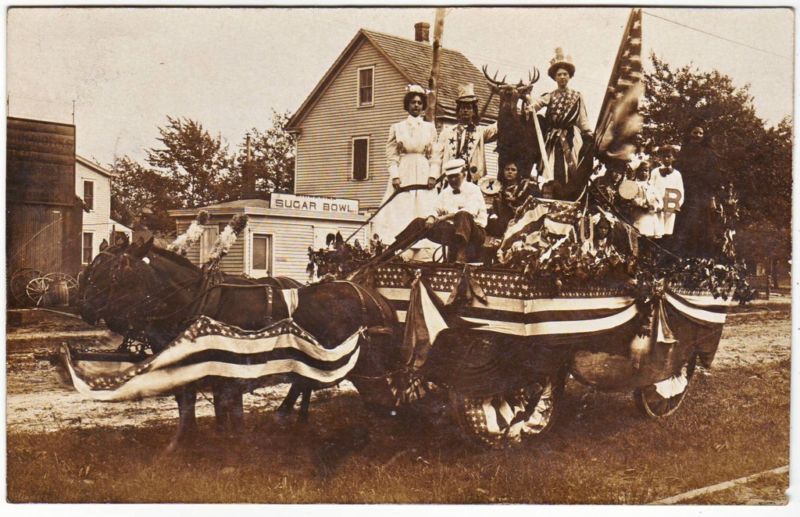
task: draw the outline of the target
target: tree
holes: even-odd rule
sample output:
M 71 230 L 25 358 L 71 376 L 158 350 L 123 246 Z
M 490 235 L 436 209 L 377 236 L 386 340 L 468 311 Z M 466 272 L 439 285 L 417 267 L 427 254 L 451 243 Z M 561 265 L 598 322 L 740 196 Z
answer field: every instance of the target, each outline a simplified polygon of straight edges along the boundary
M 251 140 L 251 165 L 256 183 L 256 193 L 258 197 L 263 197 L 270 192 L 293 192 L 294 180 L 295 156 L 295 137 L 283 129 L 290 118 L 289 112 L 279 113 L 273 110 L 272 115 L 272 125 L 263 132 L 253 127 L 249 133 Z M 235 198 L 239 197 L 242 191 L 243 174 L 245 165 L 247 161 L 247 146 L 245 137 L 239 146 L 235 161 L 235 169 L 225 182 L 225 189 L 229 195 Z
M 728 181 L 734 183 L 740 199 L 741 221 L 738 231 L 740 255 L 754 257 L 759 255 L 759 244 L 764 244 L 764 256 L 790 256 L 792 130 L 792 121 L 788 117 L 771 129 L 756 115 L 748 85 L 736 87 L 731 78 L 717 71 L 703 72 L 689 65 L 674 69 L 654 55 L 650 55 L 654 71 L 645 75 L 645 96 L 642 113 L 644 117 L 643 141 L 660 145 L 668 142 L 682 143 L 689 129 L 698 123 L 706 129 L 706 135 L 719 158 L 720 166 Z
M 167 214 L 167 210 L 180 206 L 177 199 L 174 195 L 175 187 L 171 179 L 152 169 L 143 166 L 127 156 L 115 159 L 111 166 L 116 178 L 112 181 L 111 202 L 111 214 L 114 219 L 130 227 L 145 206 L 155 211 L 151 226 L 153 231 L 170 232 L 174 229 L 174 223 Z
M 175 118 L 167 116 L 168 126 L 158 128 L 161 136 L 158 140 L 164 144 L 164 148 L 146 150 L 148 163 L 153 167 L 160 169 L 163 175 L 171 180 L 172 191 L 182 208 L 192 208 L 214 203 L 226 197 L 223 190 L 227 176 L 231 175 L 232 161 L 228 154 L 228 148 L 223 143 L 221 137 L 212 138 L 199 122 L 186 118 Z

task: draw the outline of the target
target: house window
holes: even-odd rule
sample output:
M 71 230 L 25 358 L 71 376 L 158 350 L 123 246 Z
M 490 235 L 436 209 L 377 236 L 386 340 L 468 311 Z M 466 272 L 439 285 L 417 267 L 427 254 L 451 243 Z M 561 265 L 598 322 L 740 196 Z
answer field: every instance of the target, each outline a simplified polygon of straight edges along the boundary
M 83 181 L 83 201 L 87 209 L 91 211 L 94 210 L 94 185 L 93 181 Z
M 368 176 L 369 150 L 369 137 L 360 137 L 352 139 L 352 178 L 355 180 L 366 180 Z
M 84 232 L 82 242 L 82 263 L 87 265 L 91 263 L 93 256 L 93 233 L 89 232 Z
M 362 68 L 358 69 L 358 107 L 373 106 L 374 67 L 369 67 L 367 68 Z
M 271 275 L 271 269 L 272 262 L 271 257 L 272 253 L 272 236 L 264 234 L 253 234 L 252 241 L 252 270 L 259 273 L 267 276 Z

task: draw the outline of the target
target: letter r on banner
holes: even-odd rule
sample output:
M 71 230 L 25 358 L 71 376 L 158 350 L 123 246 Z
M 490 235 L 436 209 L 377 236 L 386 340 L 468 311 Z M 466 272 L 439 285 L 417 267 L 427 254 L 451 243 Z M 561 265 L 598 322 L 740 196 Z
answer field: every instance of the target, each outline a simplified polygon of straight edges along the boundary
M 677 189 L 670 188 L 666 188 L 663 200 L 664 211 L 672 213 L 677 211 L 681 205 L 681 202 L 683 195 L 681 191 Z

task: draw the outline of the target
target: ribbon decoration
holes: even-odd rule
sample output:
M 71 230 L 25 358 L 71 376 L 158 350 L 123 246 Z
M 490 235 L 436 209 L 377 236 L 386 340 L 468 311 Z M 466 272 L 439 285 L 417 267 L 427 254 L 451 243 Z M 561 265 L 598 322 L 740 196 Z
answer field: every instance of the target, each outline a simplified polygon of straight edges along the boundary
M 447 306 L 466 304 L 471 304 L 476 297 L 482 304 L 487 305 L 488 303 L 486 295 L 482 287 L 477 280 L 472 277 L 471 272 L 471 267 L 466 263 L 459 281 L 453 288 L 445 304 Z

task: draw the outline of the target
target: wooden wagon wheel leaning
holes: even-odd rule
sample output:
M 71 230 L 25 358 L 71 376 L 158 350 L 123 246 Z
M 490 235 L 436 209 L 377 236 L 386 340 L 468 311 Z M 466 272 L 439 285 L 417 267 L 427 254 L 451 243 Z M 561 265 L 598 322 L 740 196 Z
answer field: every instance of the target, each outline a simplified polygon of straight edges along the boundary
M 634 392 L 634 398 L 637 408 L 645 415 L 651 418 L 661 418 L 666 417 L 674 413 L 682 403 L 688 391 L 689 383 L 693 375 L 696 365 L 697 357 L 695 353 L 682 367 L 678 374 L 664 381 L 641 388 L 637 388 Z
M 33 279 L 43 276 L 41 272 L 32 268 L 27 267 L 17 270 L 12 274 L 9 282 L 10 292 L 13 299 L 18 305 L 23 306 L 27 305 L 31 302 L 26 290 L 28 283 Z
M 49 288 L 50 282 L 46 277 L 40 277 L 42 276 L 31 279 L 26 286 L 26 294 L 33 304 L 37 307 L 42 306 L 45 301 Z
M 564 367 L 558 373 L 545 377 L 540 381 L 511 393 L 487 397 L 465 397 L 454 390 L 450 390 L 450 398 L 457 422 L 468 438 L 493 448 L 500 448 L 521 442 L 523 438 L 531 438 L 543 435 L 551 429 L 559 411 L 565 384 L 567 371 Z

